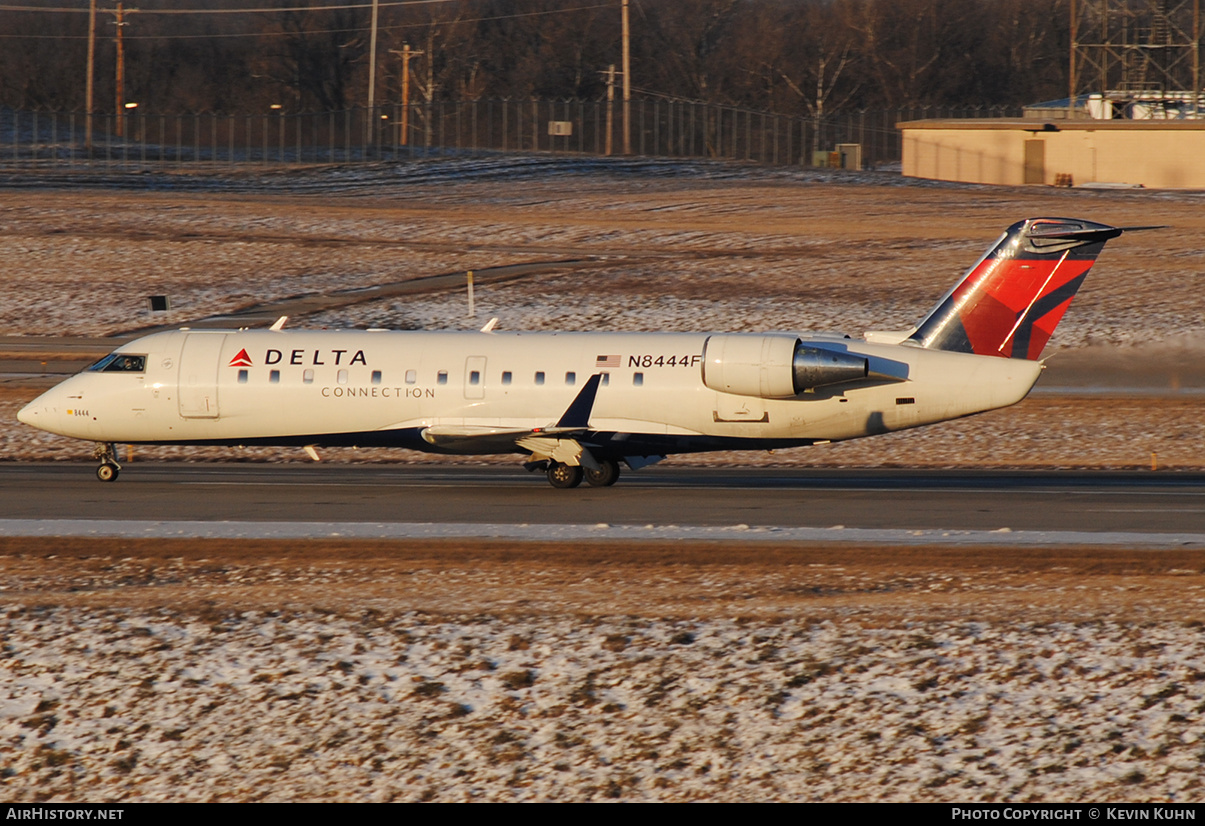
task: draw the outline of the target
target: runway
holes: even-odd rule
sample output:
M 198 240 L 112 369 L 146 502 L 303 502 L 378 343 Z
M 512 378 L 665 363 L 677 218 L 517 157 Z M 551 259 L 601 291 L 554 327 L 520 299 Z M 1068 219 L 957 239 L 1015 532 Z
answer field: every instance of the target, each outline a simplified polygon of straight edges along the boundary
M 625 475 L 615 488 L 553 490 L 540 475 L 505 467 L 365 465 L 127 464 L 118 482 L 97 482 L 90 463 L 0 465 L 0 498 L 5 504 L 0 533 L 10 535 L 179 535 L 185 524 L 199 536 L 506 536 L 555 539 L 661 538 L 826 541 L 942 542 L 1006 544 L 1129 544 L 1185 547 L 1205 543 L 1205 475 L 1188 473 L 1112 472 L 864 471 L 656 467 Z

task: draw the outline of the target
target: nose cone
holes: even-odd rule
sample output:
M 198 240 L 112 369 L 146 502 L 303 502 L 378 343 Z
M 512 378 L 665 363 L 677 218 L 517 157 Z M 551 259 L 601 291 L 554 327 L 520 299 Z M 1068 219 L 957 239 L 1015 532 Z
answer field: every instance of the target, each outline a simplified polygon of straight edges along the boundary
M 17 414 L 17 418 L 20 422 L 34 427 L 38 427 L 38 412 L 43 409 L 39 398 L 23 407 Z
M 60 398 L 57 387 L 44 392 L 17 412 L 17 419 L 22 423 L 49 432 L 58 432 L 62 424 L 58 415 L 58 405 Z

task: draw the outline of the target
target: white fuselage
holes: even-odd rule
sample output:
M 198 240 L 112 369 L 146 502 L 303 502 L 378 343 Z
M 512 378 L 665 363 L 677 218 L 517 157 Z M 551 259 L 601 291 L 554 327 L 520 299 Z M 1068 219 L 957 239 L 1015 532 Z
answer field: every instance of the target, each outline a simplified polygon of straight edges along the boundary
M 819 388 L 782 399 L 720 392 L 704 384 L 704 348 L 709 334 L 314 331 L 273 330 L 221 331 L 182 330 L 151 335 L 126 344 L 116 352 L 145 356 L 144 369 L 125 372 L 85 371 L 68 379 L 21 410 L 22 422 L 65 436 L 114 443 L 375 444 L 467 453 L 524 452 L 511 441 L 472 438 L 475 432 L 540 429 L 555 424 L 594 373 L 604 376 L 589 414 L 589 430 L 607 455 L 650 455 L 724 448 L 783 446 L 842 440 L 942 421 L 1017 403 L 1030 391 L 1042 368 L 1038 362 L 932 350 L 837 337 L 798 336 L 803 342 L 866 357 L 876 377 Z M 442 433 L 465 435 L 463 440 L 437 438 Z

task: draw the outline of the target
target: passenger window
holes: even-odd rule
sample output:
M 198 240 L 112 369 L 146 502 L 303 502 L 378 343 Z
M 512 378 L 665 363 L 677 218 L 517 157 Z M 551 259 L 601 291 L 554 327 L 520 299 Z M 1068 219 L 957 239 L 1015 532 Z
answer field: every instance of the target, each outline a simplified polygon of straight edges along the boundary
M 405 383 L 411 385 L 416 383 L 416 370 L 412 369 L 408 369 L 405 374 Z
M 446 385 L 448 381 L 448 375 L 447 371 L 439 371 L 437 375 L 437 384 L 442 385 Z
M 249 372 L 244 369 L 239 369 L 237 379 L 239 384 L 247 384 L 249 376 Z
M 643 373 L 638 372 L 633 375 L 633 385 L 638 387 L 643 385 L 644 375 Z
M 371 376 L 372 384 L 377 385 L 381 384 L 382 380 L 382 373 L 378 370 L 373 370 Z
M 348 370 L 344 369 L 340 369 L 337 373 L 337 383 L 345 386 L 348 382 Z
M 303 372 L 303 382 L 306 384 L 312 384 L 314 380 L 314 369 L 305 369 Z
M 475 370 L 470 372 L 469 381 L 470 385 L 480 385 L 480 372 Z
M 576 380 L 576 376 L 575 372 L 567 372 L 565 375 L 565 383 L 568 385 L 574 385 Z
M 501 383 L 504 385 L 510 385 L 512 382 L 512 373 L 509 371 L 503 371 L 501 379 Z
M 280 370 L 271 370 L 269 376 L 270 383 L 277 384 L 280 382 Z
M 545 374 L 542 370 L 535 373 L 535 385 L 543 385 L 545 382 Z

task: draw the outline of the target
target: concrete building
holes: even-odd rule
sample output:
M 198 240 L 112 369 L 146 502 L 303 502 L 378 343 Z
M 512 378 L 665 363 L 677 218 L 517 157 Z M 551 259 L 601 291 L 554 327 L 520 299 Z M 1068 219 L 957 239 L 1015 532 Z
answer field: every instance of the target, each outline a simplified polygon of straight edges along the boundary
M 1010 185 L 1033 184 L 1125 184 L 1156 188 L 1205 189 L 1205 120 L 1058 120 L 1046 121 L 1015 119 L 953 120 L 904 121 L 897 126 L 903 134 L 903 175 L 941 180 Z

